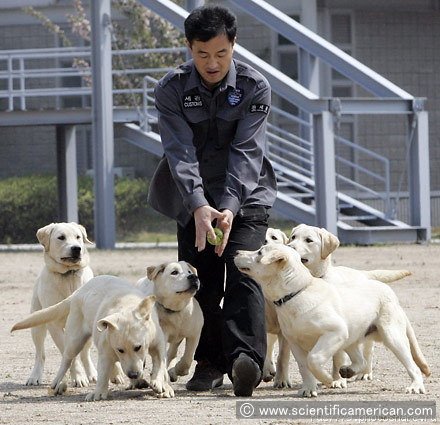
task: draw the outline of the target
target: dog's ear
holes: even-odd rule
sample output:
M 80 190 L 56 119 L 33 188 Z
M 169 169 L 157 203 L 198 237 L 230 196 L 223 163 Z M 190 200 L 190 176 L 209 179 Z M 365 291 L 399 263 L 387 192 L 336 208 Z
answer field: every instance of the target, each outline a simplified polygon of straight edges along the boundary
M 70 224 L 74 224 L 78 226 L 81 232 L 83 239 L 84 242 L 90 244 L 94 244 L 88 238 L 87 232 L 85 228 L 85 227 L 80 224 L 78 224 L 73 222 Z
M 44 248 L 46 252 L 49 251 L 50 240 L 50 236 L 53 229 L 55 225 L 55 223 L 51 223 L 51 224 L 45 226 L 41 228 L 36 232 L 36 236 L 39 242 Z
M 319 235 L 321 239 L 321 259 L 326 259 L 330 254 L 336 250 L 340 243 L 339 239 L 334 235 L 328 231 L 324 228 L 320 228 L 322 229 L 319 229 Z
M 146 320 L 150 319 L 149 318 L 156 299 L 155 295 L 150 295 L 143 299 L 139 304 L 135 312 L 135 315 L 139 318 Z
M 292 236 L 295 231 L 300 225 L 296 225 L 298 226 L 293 227 L 291 231 L 289 236 L 288 241 L 291 241 Z
M 288 258 L 285 252 L 283 252 L 280 250 L 275 249 L 266 254 L 261 258 L 260 263 L 264 265 L 268 265 L 276 262 L 280 264 L 282 264 L 288 261 Z
M 298 226 L 293 227 L 290 233 L 288 240 L 288 242 L 291 242 L 292 236 L 296 230 L 304 226 L 306 226 L 302 223 L 300 224 L 296 225 Z
M 190 270 L 193 274 L 198 275 L 197 271 L 198 270 L 189 263 L 187 263 L 188 266 Z
M 101 332 L 107 329 L 119 330 L 117 329 L 119 329 L 117 324 L 118 320 L 119 313 L 115 313 L 113 314 L 108 316 L 102 319 L 97 322 L 97 330 Z
M 165 270 L 166 264 L 162 264 L 158 266 L 151 266 L 147 267 L 147 275 L 148 279 L 153 281 L 157 276 L 158 274 L 163 272 Z
M 283 242 L 283 244 L 287 244 L 289 241 L 289 239 L 286 234 L 282 231 L 280 231 L 282 236 Z

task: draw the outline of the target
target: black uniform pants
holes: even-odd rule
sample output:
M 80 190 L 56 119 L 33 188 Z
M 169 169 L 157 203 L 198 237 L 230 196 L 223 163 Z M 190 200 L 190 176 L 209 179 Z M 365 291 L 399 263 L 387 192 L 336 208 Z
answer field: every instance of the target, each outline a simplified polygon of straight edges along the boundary
M 259 206 L 245 208 L 239 211 L 234 219 L 228 243 L 222 256 L 218 257 L 214 251 L 214 247 L 207 243 L 206 249 L 198 253 L 195 247 L 195 225 L 193 220 L 185 227 L 178 226 L 178 251 L 179 261 L 187 261 L 197 269 L 201 287 L 196 296 L 204 315 L 204 324 L 199 344 L 195 354 L 195 361 L 207 360 L 221 372 L 231 374 L 232 364 L 240 353 L 246 353 L 263 369 L 266 352 L 266 338 L 264 300 L 261 287 L 251 279 L 239 272 L 233 261 L 237 250 L 257 250 L 264 244 L 268 221 L 267 208 Z M 219 305 L 223 298 L 223 306 Z

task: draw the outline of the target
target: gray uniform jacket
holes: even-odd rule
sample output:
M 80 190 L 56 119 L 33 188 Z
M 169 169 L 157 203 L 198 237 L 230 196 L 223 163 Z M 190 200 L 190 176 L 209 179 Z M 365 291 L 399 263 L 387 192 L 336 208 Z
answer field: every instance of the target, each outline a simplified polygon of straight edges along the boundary
M 258 72 L 243 62 L 233 60 L 227 76 L 214 91 L 209 91 L 201 82 L 192 60 L 171 71 L 160 80 L 155 91 L 156 107 L 158 111 L 160 133 L 165 155 L 159 164 L 150 184 L 148 202 L 155 209 L 185 226 L 196 208 L 210 204 L 219 210 L 228 209 L 236 215 L 240 208 L 251 206 L 272 206 L 276 196 L 276 178 L 266 154 L 266 123 L 271 101 L 270 87 L 266 79 Z

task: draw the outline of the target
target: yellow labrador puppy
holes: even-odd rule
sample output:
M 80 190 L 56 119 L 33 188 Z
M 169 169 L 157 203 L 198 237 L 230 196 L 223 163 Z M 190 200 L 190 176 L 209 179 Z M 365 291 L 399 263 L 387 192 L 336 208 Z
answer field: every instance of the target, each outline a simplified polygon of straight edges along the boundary
M 67 297 L 93 277 L 93 273 L 89 265 L 89 256 L 86 245 L 91 243 L 88 239 L 85 227 L 71 221 L 70 223 L 52 223 L 39 229 L 36 234 L 38 240 L 44 248 L 44 266 L 39 275 L 33 290 L 31 305 L 31 313 L 58 303 Z M 31 332 L 36 351 L 34 367 L 25 385 L 41 385 L 45 360 L 44 343 L 47 329 L 61 354 L 64 350 L 64 331 L 65 319 L 59 319 L 48 324 L 33 328 Z M 76 358 L 73 362 L 71 369 L 71 377 L 75 386 L 81 387 L 86 386 L 91 382 L 96 381 L 97 372 L 90 358 L 89 345 L 82 351 L 81 357 L 84 368 Z
M 290 352 L 288 344 L 282 334 L 274 305 L 265 298 L 265 313 L 267 336 L 267 349 L 262 378 L 266 383 L 274 379 L 274 388 L 284 388 L 291 387 L 291 383 L 289 379 L 289 370 L 288 366 L 289 362 Z M 269 227 L 266 232 L 265 244 L 271 244 L 275 243 L 286 244 L 288 241 L 288 237 L 282 230 Z M 273 354 L 275 341 L 278 341 L 279 350 L 276 367 Z
M 265 244 L 274 243 L 280 243 L 287 244 L 289 239 L 285 233 L 280 229 L 273 228 L 269 227 L 266 232 L 265 243 Z
M 310 271 L 314 277 L 319 277 L 333 283 L 361 278 L 378 280 L 385 283 L 389 283 L 410 275 L 412 273 L 407 270 L 359 270 L 348 267 L 340 266 L 334 266 L 331 259 L 331 255 L 336 249 L 340 243 L 339 239 L 330 232 L 325 229 L 304 224 L 300 224 L 292 229 L 288 242 L 300 255 L 302 261 Z
M 167 352 L 167 365 L 170 378 L 174 383 L 179 377 L 187 375 L 193 361 L 195 351 L 198 345 L 204 321 L 203 314 L 198 302 L 194 297 L 200 286 L 200 282 L 195 268 L 188 263 L 183 261 L 162 264 L 158 266 L 151 266 L 147 268 L 147 277 L 139 280 L 136 285 L 143 290 L 143 294 L 154 294 L 156 298 L 156 307 L 160 324 L 164 332 L 166 340 L 169 344 Z M 185 347 L 183 355 L 177 363 L 173 366 L 179 346 L 185 339 Z
M 108 390 L 109 380 L 119 372 L 120 366 L 131 382 L 130 388 L 142 388 L 149 386 L 161 397 L 174 397 L 174 392 L 170 385 L 166 367 L 165 338 L 160 326 L 156 311 L 154 308 L 155 296 L 144 297 L 141 291 L 128 282 L 113 276 L 102 275 L 94 278 L 60 303 L 34 313 L 22 321 L 14 325 L 11 331 L 33 327 L 59 320 L 66 320 L 65 337 L 65 345 L 61 365 L 51 387 L 55 395 L 64 393 L 66 389 L 65 375 L 73 360 L 92 336 L 98 352 L 98 376 L 95 391 L 86 396 L 86 401 L 96 401 L 108 398 Z M 147 352 L 151 356 L 153 364 L 151 378 L 148 384 L 143 376 Z
M 430 371 L 416 338 L 412 327 L 395 294 L 387 285 L 375 280 L 350 282 L 332 285 L 322 279 L 313 277 L 308 269 L 302 264 L 300 255 L 288 246 L 280 244 L 271 244 L 262 246 L 258 251 L 238 251 L 235 262 L 240 271 L 248 275 L 261 285 L 266 298 L 275 304 L 282 332 L 288 342 L 298 364 L 303 381 L 299 394 L 308 397 L 317 396 L 317 383 L 321 382 L 328 387 L 333 387 L 333 380 L 350 377 L 360 373 L 365 367 L 365 360 L 358 345 L 366 339 L 373 338 L 384 343 L 403 364 L 411 378 L 411 385 L 405 389 L 409 393 L 425 393 L 422 373 L 429 377 Z M 346 351 L 352 361 L 351 365 L 340 367 L 338 376 L 330 375 L 324 368 L 326 363 L 342 350 Z
M 325 229 L 304 224 L 300 224 L 292 229 L 289 239 L 288 245 L 292 247 L 300 254 L 302 262 L 309 270 L 313 276 L 321 278 L 332 284 L 337 284 L 346 282 L 373 279 L 388 283 L 398 280 L 412 274 L 407 270 L 359 270 L 348 267 L 332 265 L 331 255 L 336 249 L 340 243 L 339 239 L 330 232 Z M 365 380 L 371 380 L 373 376 L 372 369 L 373 341 L 365 341 L 364 354 L 367 361 L 367 367 L 357 378 Z

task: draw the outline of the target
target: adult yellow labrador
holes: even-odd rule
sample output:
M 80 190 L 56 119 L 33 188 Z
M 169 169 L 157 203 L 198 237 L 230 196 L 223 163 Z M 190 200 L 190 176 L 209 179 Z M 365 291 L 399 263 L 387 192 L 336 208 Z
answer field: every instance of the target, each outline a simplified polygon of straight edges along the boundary
M 282 333 L 288 342 L 298 364 L 303 381 L 299 394 L 308 397 L 317 396 L 317 383 L 321 382 L 328 387 L 332 387 L 334 381 L 361 373 L 365 368 L 365 359 L 359 347 L 360 343 L 371 338 L 384 343 L 395 355 L 404 366 L 411 378 L 411 385 L 405 389 L 409 393 L 425 393 L 422 374 L 430 376 L 430 370 L 419 346 L 412 327 L 394 292 L 387 285 L 375 280 L 369 280 L 367 284 L 354 280 L 349 283 L 330 284 L 325 280 L 313 277 L 301 260 L 301 256 L 294 250 L 288 246 L 280 244 L 271 244 L 262 246 L 258 251 L 238 251 L 235 262 L 240 271 L 248 275 L 261 285 L 266 298 L 275 304 Z M 332 377 L 324 368 L 329 360 L 337 358 L 341 351 L 345 351 L 351 359 L 351 365 L 339 365 Z

